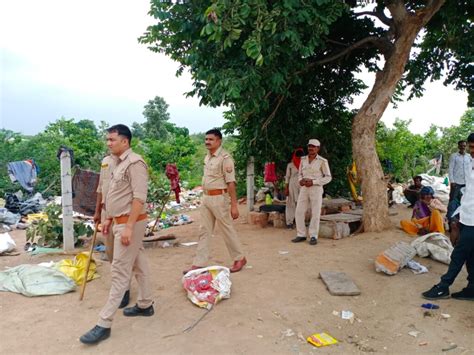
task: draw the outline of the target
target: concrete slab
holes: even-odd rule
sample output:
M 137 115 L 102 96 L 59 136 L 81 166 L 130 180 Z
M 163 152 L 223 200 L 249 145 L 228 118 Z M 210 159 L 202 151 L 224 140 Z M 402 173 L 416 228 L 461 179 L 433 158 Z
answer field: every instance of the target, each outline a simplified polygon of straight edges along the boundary
M 343 272 L 324 271 L 320 273 L 320 277 L 327 287 L 328 290 L 331 295 L 340 296 L 352 296 L 359 295 L 362 293 L 353 281 L 347 274 Z

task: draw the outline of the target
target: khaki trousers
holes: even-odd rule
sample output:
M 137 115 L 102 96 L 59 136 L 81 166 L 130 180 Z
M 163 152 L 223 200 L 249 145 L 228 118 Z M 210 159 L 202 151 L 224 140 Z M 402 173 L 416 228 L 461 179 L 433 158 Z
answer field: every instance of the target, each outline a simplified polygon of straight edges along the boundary
M 210 242 L 215 226 L 219 226 L 222 232 L 224 241 L 231 257 L 235 261 L 240 260 L 244 257 L 241 244 L 234 228 L 230 213 L 230 198 L 227 193 L 222 195 L 212 196 L 204 195 L 200 209 L 201 223 L 199 237 L 199 242 L 194 260 L 192 265 L 199 266 L 206 266 L 209 259 Z
M 320 221 L 320 217 L 322 204 L 323 186 L 314 186 L 308 187 L 302 186 L 299 193 L 297 205 L 296 210 L 296 214 L 295 218 L 296 220 L 297 236 L 306 237 L 305 214 L 308 208 L 311 208 L 311 219 L 309 227 L 309 235 L 312 236 L 318 237 Z
M 299 192 L 301 188 L 297 179 L 293 179 L 290 181 L 289 188 L 289 195 L 286 202 L 285 216 L 287 225 L 293 224 L 295 217 L 296 209 L 299 193 Z
M 133 230 L 132 239 L 130 245 L 126 246 L 122 245 L 121 240 L 122 233 L 125 228 L 125 224 L 113 225 L 114 239 L 114 254 L 111 273 L 112 277 L 111 287 L 108 300 L 100 313 L 97 325 L 107 328 L 110 328 L 115 314 L 120 304 L 125 292 L 129 288 L 132 272 L 135 276 L 138 284 L 138 292 L 137 303 L 140 308 L 147 308 L 153 304 L 151 297 L 150 275 L 148 263 L 144 253 L 143 242 L 147 221 L 143 220 L 136 223 Z

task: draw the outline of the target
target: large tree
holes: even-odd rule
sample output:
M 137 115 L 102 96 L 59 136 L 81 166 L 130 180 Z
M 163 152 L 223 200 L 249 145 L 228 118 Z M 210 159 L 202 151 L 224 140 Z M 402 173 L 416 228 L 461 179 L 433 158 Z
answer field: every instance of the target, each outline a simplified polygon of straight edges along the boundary
M 375 134 L 378 121 L 395 93 L 400 93 L 404 87 L 409 87 L 413 95 L 421 95 L 426 79 L 439 79 L 445 74 L 445 82 L 455 84 L 456 88 L 469 90 L 471 103 L 473 99 L 472 65 L 473 45 L 472 22 L 473 6 L 470 0 L 451 1 L 444 4 L 444 0 L 411 1 L 393 0 L 377 0 L 372 9 L 360 8 L 355 1 L 311 0 L 306 1 L 292 0 L 273 1 L 265 0 L 229 0 L 164 2 L 152 0 L 150 15 L 159 20 L 139 39 L 154 51 L 166 53 L 181 64 L 177 74 L 189 68 L 194 81 L 194 88 L 189 94 L 199 96 L 203 104 L 214 106 L 225 105 L 230 106 L 228 129 L 238 131 L 250 151 L 270 142 L 279 147 L 285 141 L 287 129 L 306 133 L 309 121 L 319 123 L 329 119 L 338 120 L 353 95 L 359 93 L 364 86 L 355 76 L 362 66 L 377 74 L 375 82 L 366 100 L 352 120 L 352 149 L 359 171 L 364 198 L 364 226 L 367 231 L 380 231 L 389 225 L 383 174 L 375 148 Z M 410 51 L 415 45 L 417 49 L 410 58 Z M 327 131 L 322 140 L 327 139 Z

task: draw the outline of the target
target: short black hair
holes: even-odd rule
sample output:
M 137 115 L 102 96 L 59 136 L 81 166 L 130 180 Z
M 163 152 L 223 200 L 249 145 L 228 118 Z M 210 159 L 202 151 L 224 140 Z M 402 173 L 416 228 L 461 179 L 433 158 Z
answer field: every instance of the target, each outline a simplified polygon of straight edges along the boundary
M 222 134 L 220 130 L 216 128 L 214 128 L 209 130 L 204 134 L 206 135 L 210 134 L 214 135 L 220 139 L 222 139 Z
M 460 140 L 460 142 L 459 140 L 457 144 L 459 145 L 463 143 L 466 143 L 466 140 Z
M 129 143 L 130 144 L 131 144 L 132 136 L 132 134 L 129 128 L 125 125 L 121 124 L 117 124 L 110 127 L 107 130 L 108 133 L 116 133 L 120 136 L 126 137 Z
M 468 136 L 467 141 L 470 143 L 474 143 L 474 132 L 472 133 Z
M 414 182 L 415 180 L 419 180 L 422 181 L 422 177 L 418 175 L 416 176 L 413 177 Z

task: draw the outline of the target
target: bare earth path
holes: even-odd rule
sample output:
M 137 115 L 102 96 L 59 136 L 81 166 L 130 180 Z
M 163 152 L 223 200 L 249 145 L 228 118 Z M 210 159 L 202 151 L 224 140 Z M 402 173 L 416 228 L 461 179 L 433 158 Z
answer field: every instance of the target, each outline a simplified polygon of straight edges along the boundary
M 425 317 L 421 304 L 425 302 L 419 293 L 432 286 L 446 269 L 445 265 L 429 259 L 415 258 L 430 269 L 428 274 L 416 275 L 406 269 L 391 277 L 374 272 L 373 261 L 377 254 L 399 240 L 410 242 L 411 238 L 396 227 L 401 217 L 408 217 L 409 210 L 402 206 L 395 208 L 400 214 L 393 217 L 394 229 L 380 234 L 368 233 L 337 241 L 321 239 L 317 246 L 289 243 L 294 233 L 283 229 L 268 228 L 260 229 L 247 223 L 243 205 L 240 218 L 235 224 L 246 250 L 250 268 L 231 276 L 233 284 L 231 298 L 220 303 L 189 333 L 166 337 L 181 332 L 205 312 L 190 303 L 180 283 L 183 268 L 190 265 L 196 247 L 182 247 L 146 250 L 151 265 L 155 295 L 155 317 L 130 319 L 118 312 L 113 326 L 111 338 L 96 346 L 84 346 L 78 340 L 79 336 L 94 325 L 99 311 L 105 302 L 110 284 L 110 265 L 103 261 L 98 268 L 101 278 L 88 283 L 84 302 L 79 302 L 77 292 L 59 296 L 28 298 L 14 293 L 0 293 L 0 353 L 93 353 L 246 354 L 351 353 L 372 352 L 410 354 L 415 353 L 442 353 L 442 349 L 453 348 L 448 354 L 474 354 L 474 302 L 450 300 L 437 301 L 441 309 Z M 357 297 L 336 297 L 329 294 L 317 274 L 324 270 L 343 271 L 350 275 L 363 293 Z M 58 260 L 64 257 L 39 256 L 31 257 L 23 253 L 15 257 L 0 257 L 0 268 L 22 264 Z M 190 214 L 197 222 L 185 226 L 169 228 L 166 232 L 173 232 L 181 242 L 197 240 L 199 214 L 195 211 Z M 301 338 L 324 330 L 339 340 L 339 344 L 317 350 Z M 230 265 L 229 257 L 217 230 L 213 246 L 214 264 Z M 351 324 L 332 313 L 340 310 L 351 310 L 360 320 Z M 464 268 L 451 290 L 459 290 L 466 285 L 466 273 Z M 24 244 L 24 231 L 13 231 L 13 235 L 20 250 Z M 450 319 L 442 319 L 440 313 L 450 314 Z M 289 328 L 295 334 L 290 336 L 283 335 Z M 409 335 L 411 331 L 420 331 L 416 338 Z M 133 283 L 132 298 L 136 296 Z M 284 256 L 278 251 L 289 251 Z

